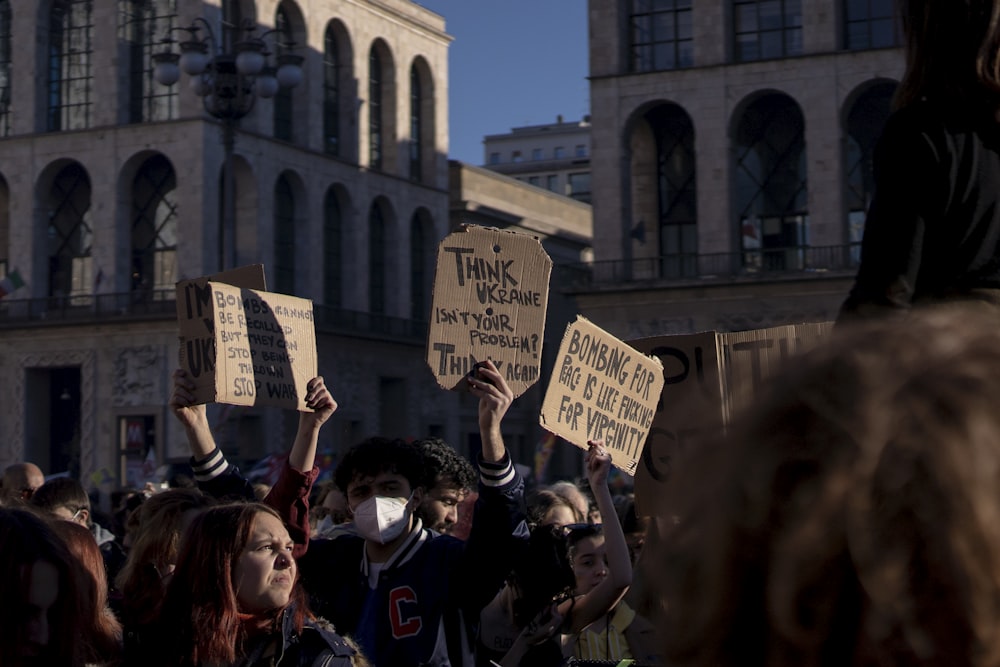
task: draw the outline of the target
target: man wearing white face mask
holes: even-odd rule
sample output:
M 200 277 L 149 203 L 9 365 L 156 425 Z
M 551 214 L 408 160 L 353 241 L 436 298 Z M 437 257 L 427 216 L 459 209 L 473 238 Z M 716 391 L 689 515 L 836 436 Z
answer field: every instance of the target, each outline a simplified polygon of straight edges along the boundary
M 294 551 L 313 612 L 333 622 L 337 632 L 353 636 L 376 667 L 473 665 L 474 628 L 463 619 L 478 619 L 481 608 L 498 592 L 528 536 L 524 500 L 524 485 L 505 448 L 500 428 L 514 395 L 492 362 L 486 361 L 467 380 L 469 392 L 478 398 L 481 440 L 479 493 L 468 541 L 432 532 L 413 514 L 434 478 L 417 446 L 397 439 L 371 438 L 350 449 L 336 468 L 335 483 L 344 492 L 358 535 L 343 535 L 335 539 L 309 538 L 308 495 L 318 473 L 314 461 L 319 429 L 337 407 L 320 377 L 311 382 L 306 404 L 316 412 L 300 414 L 299 432 L 278 482 L 265 501 L 280 513 L 296 545 Z M 212 495 L 242 495 L 251 500 L 252 490 L 237 469 L 226 461 L 212 439 L 203 412 L 190 407 L 189 380 L 180 372 L 175 375 L 175 390 L 171 405 L 186 429 L 193 455 L 192 464 L 200 487 Z
M 358 536 L 345 535 L 333 540 L 311 539 L 307 553 L 299 559 L 300 571 L 314 611 L 332 622 L 338 631 L 355 637 L 365 654 L 377 667 L 403 667 L 422 665 L 472 665 L 470 629 L 462 618 L 478 618 L 479 609 L 496 594 L 512 564 L 512 556 L 527 537 L 522 482 L 506 451 L 500 431 L 501 421 L 514 396 L 493 363 L 487 361 L 469 381 L 469 389 L 478 399 L 481 437 L 479 497 L 468 542 L 430 531 L 414 513 L 436 475 L 427 469 L 420 447 L 397 439 L 371 438 L 350 449 L 335 471 L 335 483 L 344 491 Z

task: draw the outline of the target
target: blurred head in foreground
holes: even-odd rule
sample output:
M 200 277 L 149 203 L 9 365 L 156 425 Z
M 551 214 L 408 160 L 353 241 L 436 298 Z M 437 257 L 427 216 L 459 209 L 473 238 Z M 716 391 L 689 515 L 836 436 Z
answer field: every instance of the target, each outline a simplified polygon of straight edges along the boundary
M 837 329 L 824 344 L 786 370 L 728 430 L 728 438 L 700 448 L 672 481 L 681 520 L 657 555 L 667 609 L 663 625 L 671 665 L 895 665 L 1000 665 L 1000 315 L 954 308 L 910 314 L 906 319 Z

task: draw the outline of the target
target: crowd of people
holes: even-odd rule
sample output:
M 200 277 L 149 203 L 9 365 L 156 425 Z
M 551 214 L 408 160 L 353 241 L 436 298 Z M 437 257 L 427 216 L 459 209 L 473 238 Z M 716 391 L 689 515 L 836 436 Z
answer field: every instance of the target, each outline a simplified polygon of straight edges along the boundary
M 369 438 L 346 449 L 329 484 L 316 484 L 317 437 L 338 406 L 321 376 L 310 381 L 295 438 L 275 485 L 257 489 L 220 452 L 185 372 L 176 371 L 170 405 L 190 444 L 193 487 L 121 493 L 112 516 L 101 517 L 77 479 L 45 477 L 37 465 L 21 461 L 4 469 L 0 498 L 0 667 L 97 666 L 212 667 L 461 666 L 490 667 L 618 664 L 692 666 L 1000 667 L 1000 313 L 1000 0 L 900 0 L 908 67 L 875 161 L 876 197 L 869 212 L 861 269 L 832 335 L 764 385 L 744 412 L 679 455 L 658 498 L 615 498 L 607 485 L 611 459 L 601 441 L 587 443 L 585 484 L 557 483 L 528 492 L 503 442 L 502 423 L 514 395 L 492 361 L 483 363 L 465 380 L 477 403 L 482 447 L 473 465 L 441 439 Z
M 9 607 L 31 612 L 9 615 L 0 638 L 0 665 L 226 665 L 254 667 L 266 665 L 557 665 L 572 657 L 633 658 L 622 632 L 639 621 L 623 599 L 631 581 L 633 562 L 619 518 L 629 499 L 613 500 L 608 484 L 611 459 L 600 442 L 591 443 L 586 459 L 591 498 L 571 483 L 536 489 L 529 494 L 504 445 L 501 425 L 514 396 L 503 377 L 489 360 L 467 378 L 468 389 L 477 399 L 482 448 L 474 465 L 441 439 L 368 438 L 345 451 L 329 485 L 315 485 L 318 432 L 338 407 L 321 376 L 310 381 L 296 436 L 276 482 L 262 493 L 216 447 L 204 405 L 194 404 L 191 380 L 182 369 L 175 372 L 170 407 L 184 429 L 191 451 L 191 486 L 120 494 L 110 529 L 99 521 L 80 482 L 64 476 L 45 481 L 36 465 L 21 462 L 7 467 L 0 489 L 0 534 L 21 536 L 18 550 L 3 549 L 4 594 L 19 602 Z M 459 520 L 469 494 L 476 498 L 471 517 Z M 659 664 L 653 648 L 640 664 Z

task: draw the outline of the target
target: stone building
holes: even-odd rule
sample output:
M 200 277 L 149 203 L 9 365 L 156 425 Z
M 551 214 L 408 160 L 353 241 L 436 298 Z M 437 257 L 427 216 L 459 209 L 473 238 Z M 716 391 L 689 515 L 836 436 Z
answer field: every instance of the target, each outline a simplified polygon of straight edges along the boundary
M 491 170 L 585 203 L 590 203 L 590 120 L 587 116 L 582 121 L 566 122 L 560 115 L 555 123 L 512 128 L 510 133 L 488 135 L 484 137 L 485 167 Z
M 314 300 L 320 369 L 341 407 L 323 433 L 320 449 L 332 453 L 366 435 L 442 436 L 460 447 L 478 434 L 475 407 L 463 409 L 457 396 L 438 389 L 423 359 L 435 247 L 448 230 L 448 37 L 443 18 L 408 0 L 60 0 L 0 0 L 0 274 L 16 269 L 28 284 L 0 301 L 0 370 L 7 379 L 0 391 L 0 466 L 28 458 L 50 473 L 69 470 L 88 480 L 106 479 L 109 486 L 137 480 L 157 465 L 187 457 L 183 435 L 166 406 L 178 353 L 173 283 L 234 266 L 263 262 L 270 289 Z M 211 33 L 210 53 L 238 50 L 247 38 L 262 37 L 275 65 L 302 56 L 302 83 L 269 98 L 259 94 L 251 111 L 234 125 L 231 170 L 226 171 L 225 125 L 202 106 L 207 82 L 186 74 L 172 87 L 154 81 L 153 54 L 179 46 L 161 39 L 203 40 Z M 209 413 L 221 446 L 237 461 L 251 462 L 289 447 L 298 416 L 273 410 L 211 406 Z M 534 437 L 535 416 L 517 413 L 507 423 L 513 449 Z M 235 187 L 231 218 L 226 216 L 226 172 Z M 198 22 L 196 34 L 179 30 Z
M 592 172 L 595 262 L 589 275 L 573 284 L 582 312 L 623 338 L 707 330 L 741 330 L 789 323 L 833 320 L 855 274 L 866 207 L 872 193 L 871 154 L 904 65 L 892 2 L 855 2 L 851 0 L 675 0 L 589 0 Z

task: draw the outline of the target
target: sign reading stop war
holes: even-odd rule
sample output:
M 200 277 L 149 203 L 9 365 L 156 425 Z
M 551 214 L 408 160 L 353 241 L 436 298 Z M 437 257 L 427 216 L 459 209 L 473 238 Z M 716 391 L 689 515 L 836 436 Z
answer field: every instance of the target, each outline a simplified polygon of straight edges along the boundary
M 478 362 L 491 358 L 517 397 L 538 380 L 552 262 L 538 240 L 525 234 L 475 226 L 464 226 L 439 243 L 426 359 L 440 386 L 449 389 L 462 388 L 465 377 Z
M 305 400 L 307 382 L 317 374 L 317 359 L 312 304 L 309 300 L 210 281 L 206 283 L 208 299 L 201 308 L 205 316 L 197 325 L 211 329 L 211 344 L 202 346 L 197 363 L 192 363 L 186 349 L 184 332 L 185 322 L 181 321 L 182 337 L 181 365 L 192 374 L 196 384 L 195 399 L 197 403 L 218 402 L 239 405 L 270 405 L 306 411 Z
M 566 328 L 541 410 L 540 423 L 545 429 L 584 449 L 589 440 L 603 440 L 614 464 L 629 475 L 635 474 L 647 435 L 652 425 L 664 383 L 663 367 L 658 359 L 646 356 L 582 317 L 578 318 Z

